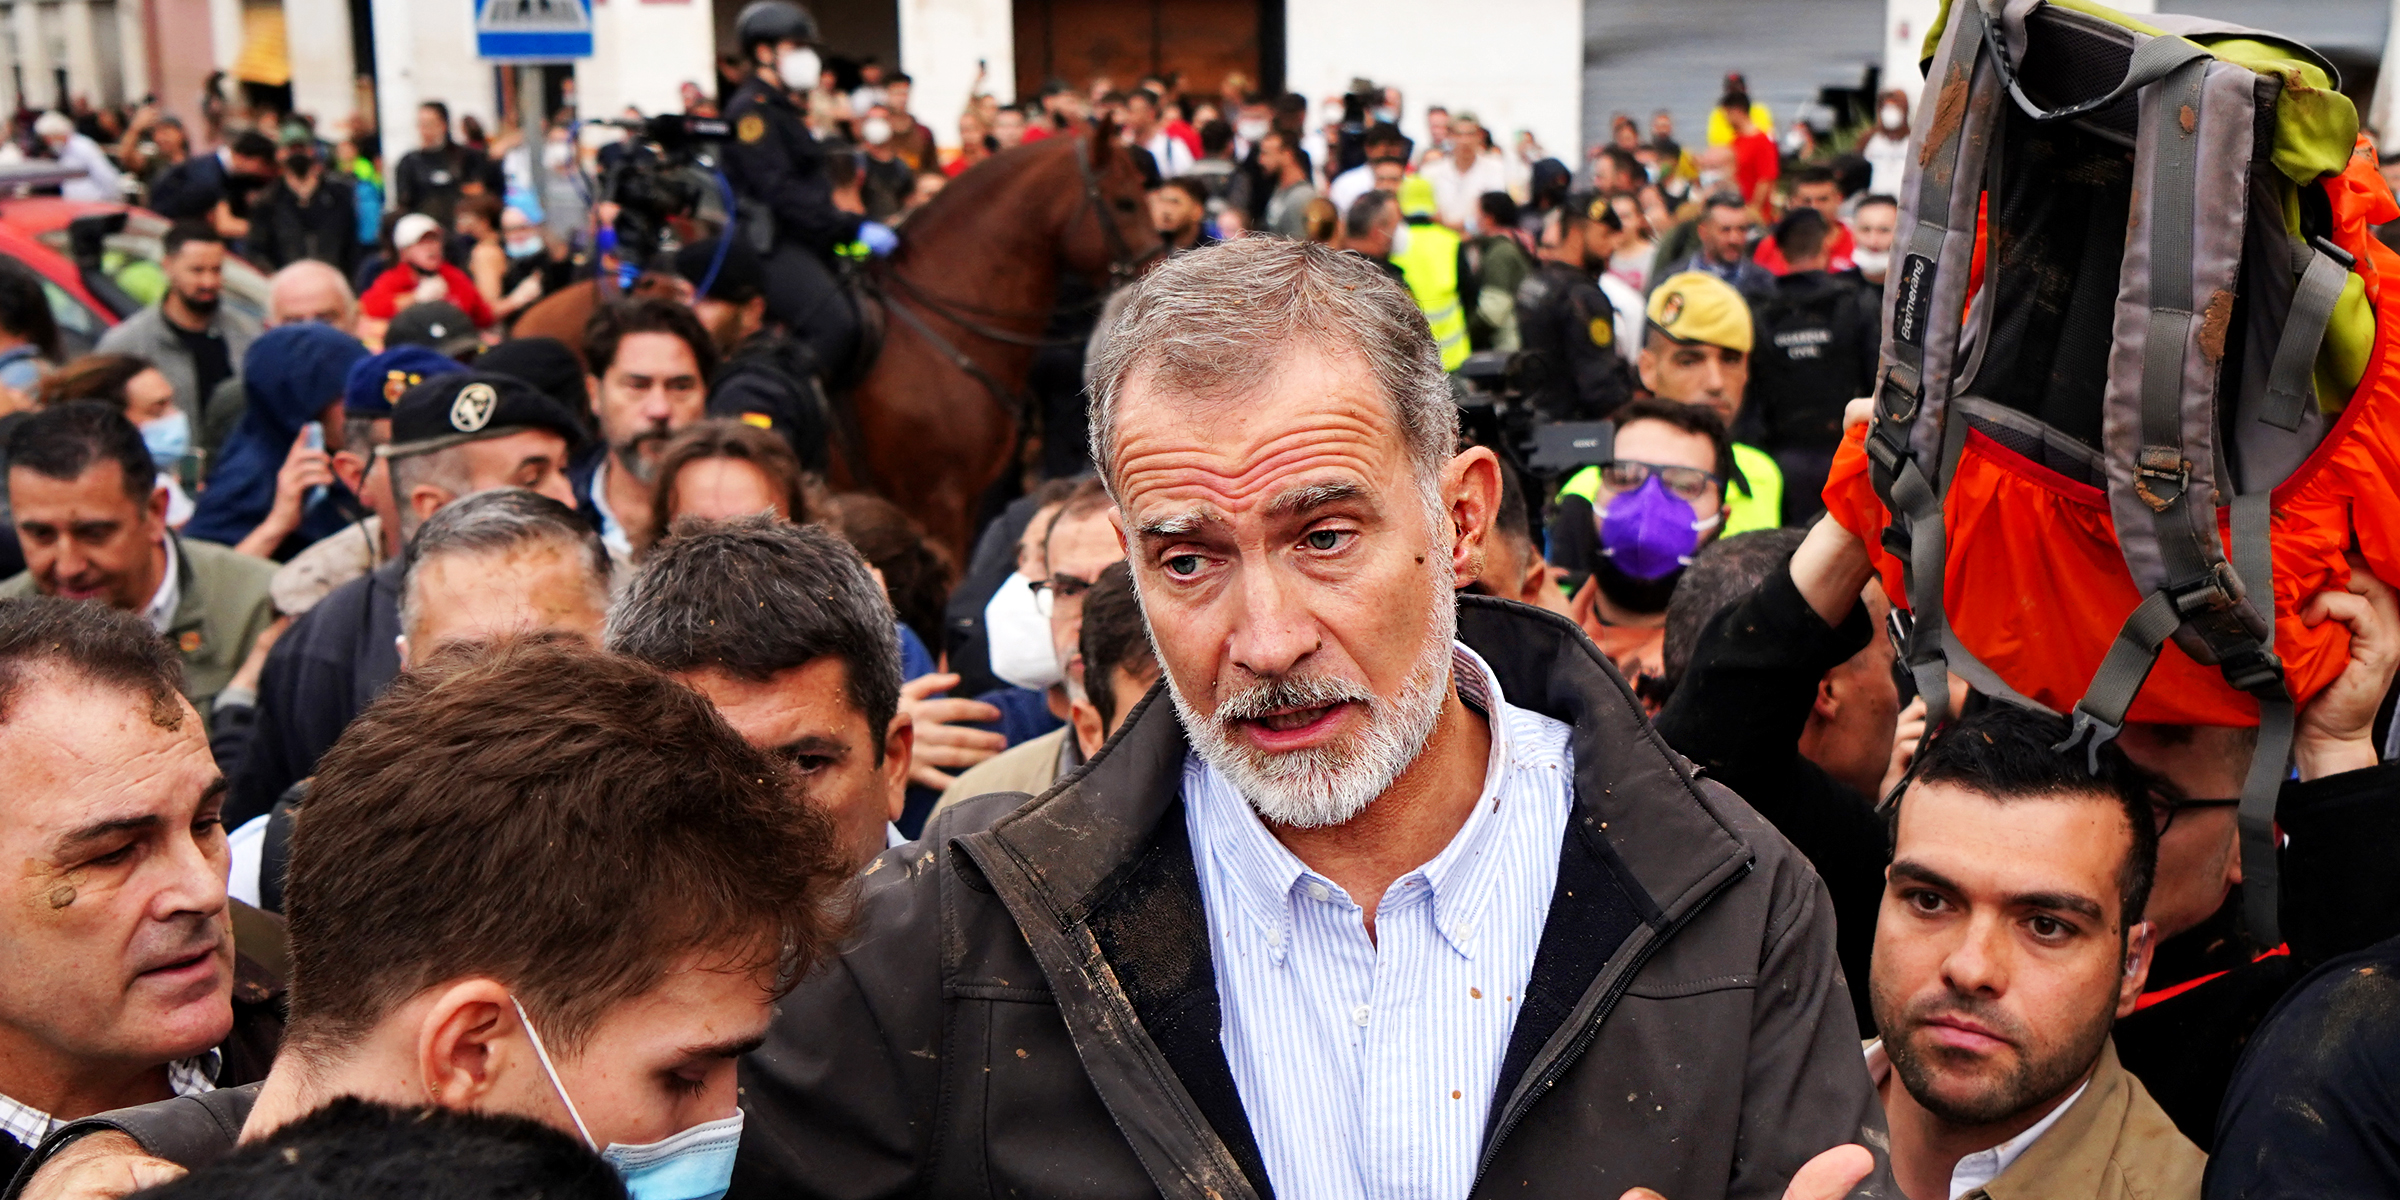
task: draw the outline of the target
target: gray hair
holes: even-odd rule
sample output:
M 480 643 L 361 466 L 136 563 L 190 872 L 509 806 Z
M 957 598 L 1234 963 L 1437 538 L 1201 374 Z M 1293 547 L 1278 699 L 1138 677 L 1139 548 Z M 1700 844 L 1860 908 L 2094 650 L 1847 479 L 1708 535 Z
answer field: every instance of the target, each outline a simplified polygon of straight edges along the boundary
M 1396 204 L 1392 196 L 1379 190 L 1370 190 L 1362 194 L 1350 204 L 1344 216 L 1344 232 L 1350 238 L 1362 238 L 1372 234 L 1383 218 L 1385 213 Z
M 1090 371 L 1090 455 L 1104 481 L 1115 495 L 1118 406 L 1130 381 L 1139 375 L 1165 390 L 1188 395 L 1224 395 L 1255 382 L 1274 366 L 1282 350 L 1303 339 L 1328 352 L 1355 354 L 1369 366 L 1387 400 L 1421 488 L 1432 496 L 1442 467 L 1456 454 L 1459 416 L 1426 318 L 1406 289 L 1371 260 L 1313 243 L 1250 235 L 1170 259 L 1131 285 L 1128 303 Z
M 409 498 L 411 490 L 420 485 L 434 486 L 451 494 L 453 501 L 471 495 L 475 491 L 462 444 L 430 452 L 386 458 L 401 536 L 404 543 L 414 538 L 421 523 Z M 371 422 L 356 421 L 345 424 L 345 431 L 352 425 L 365 426 Z
M 498 488 L 457 499 L 429 516 L 406 545 L 400 619 L 403 634 L 413 631 L 422 615 L 421 572 L 426 563 L 438 557 L 495 555 L 545 546 L 571 556 L 581 555 L 595 609 L 606 610 L 612 566 L 608 552 L 586 518 L 555 500 L 523 488 Z
M 764 514 L 714 521 L 688 517 L 676 522 L 669 537 L 655 548 L 606 620 L 606 648 L 672 674 L 715 669 L 755 683 L 828 656 L 845 664 L 849 698 L 872 730 L 877 763 L 898 705 L 901 673 L 897 618 L 882 586 L 857 548 L 822 526 L 797 525 Z

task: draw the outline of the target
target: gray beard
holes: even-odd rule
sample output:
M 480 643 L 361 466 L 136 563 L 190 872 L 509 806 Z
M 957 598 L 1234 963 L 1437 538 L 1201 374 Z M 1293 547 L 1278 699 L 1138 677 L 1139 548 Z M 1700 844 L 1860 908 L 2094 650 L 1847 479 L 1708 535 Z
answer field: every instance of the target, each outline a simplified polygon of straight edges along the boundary
M 1289 676 L 1259 681 L 1220 699 L 1212 716 L 1198 713 L 1170 672 L 1169 691 L 1194 750 L 1212 767 L 1223 774 L 1260 816 L 1273 823 L 1302 829 L 1344 825 L 1379 797 L 1423 753 L 1450 690 L 1456 613 L 1444 556 L 1440 570 L 1430 575 L 1435 622 L 1398 696 L 1388 700 L 1351 681 L 1309 676 Z M 1264 754 L 1243 743 L 1232 724 L 1279 709 L 1316 707 L 1341 702 L 1360 702 L 1368 707 L 1368 727 L 1344 741 L 1297 751 Z

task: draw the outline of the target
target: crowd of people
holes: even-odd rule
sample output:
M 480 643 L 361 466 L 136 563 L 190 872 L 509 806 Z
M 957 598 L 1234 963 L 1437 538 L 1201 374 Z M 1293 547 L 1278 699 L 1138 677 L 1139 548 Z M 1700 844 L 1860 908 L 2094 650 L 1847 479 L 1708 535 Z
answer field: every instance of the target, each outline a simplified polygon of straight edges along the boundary
M 686 110 L 729 119 L 732 188 L 773 208 L 777 241 L 692 228 L 565 340 L 511 329 L 540 297 L 617 267 L 606 199 L 533 187 L 523 145 L 422 107 L 415 149 L 382 168 L 376 136 L 263 110 L 192 136 L 154 111 L 20 114 L 21 152 L 88 167 L 84 198 L 135 200 L 166 217 L 160 297 L 69 359 L 37 276 L 0 261 L 0 754 L 20 781 L 0 816 L 13 897 L 0 907 L 0 1166 L 11 1196 L 1471 1196 L 2267 1197 L 2399 1191 L 2384 990 L 2400 957 L 2400 769 L 2384 762 L 2400 604 L 2364 567 L 2306 609 L 2350 631 L 2347 665 L 2300 711 L 2280 806 L 2281 941 L 2245 927 L 2235 812 L 2256 730 L 2138 724 L 2072 755 L 2067 721 L 1953 688 L 1936 722 L 1895 661 L 1894 607 L 1862 542 L 1818 498 L 1874 381 L 1910 112 L 1895 94 L 1851 132 L 1777 127 L 1737 74 L 1690 146 L 1666 114 L 1619 118 L 1578 164 L 1363 79 L 1324 103 L 1158 77 L 970 101 L 951 150 L 911 113 L 907 75 L 818 59 L 804 12 L 753 5 L 714 90 L 687 85 Z M 779 301 L 795 275 L 887 253 L 946 179 L 1023 144 L 1100 128 L 1138 154 L 1161 255 L 1114 299 L 1068 390 L 1087 444 L 1049 448 L 958 557 L 882 496 L 828 486 L 840 412 L 812 329 Z M 263 321 L 225 302 L 229 255 L 272 272 Z M 1558 463 L 1526 443 L 1606 421 L 1606 452 Z

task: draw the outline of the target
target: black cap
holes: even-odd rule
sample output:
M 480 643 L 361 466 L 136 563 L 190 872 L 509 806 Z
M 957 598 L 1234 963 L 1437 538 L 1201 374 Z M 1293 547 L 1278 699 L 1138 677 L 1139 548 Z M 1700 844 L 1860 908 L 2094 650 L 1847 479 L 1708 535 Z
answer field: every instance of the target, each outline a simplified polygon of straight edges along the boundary
M 759 258 L 739 236 L 726 240 L 721 235 L 696 241 L 681 247 L 674 255 L 675 274 L 694 285 L 695 300 L 705 298 L 740 305 L 764 294 L 766 282 L 765 270 Z M 724 246 L 722 263 L 716 261 L 721 242 Z
M 471 318 L 456 304 L 443 300 L 413 304 L 400 311 L 388 324 L 384 340 L 386 349 L 406 345 L 428 346 L 443 354 L 454 357 L 474 350 L 479 343 L 478 332 Z
M 572 412 L 582 414 L 590 408 L 585 368 L 581 358 L 563 341 L 550 337 L 521 337 L 508 340 L 484 352 L 476 360 L 476 370 L 510 375 L 531 384 Z
M 380 451 L 388 459 L 438 451 L 471 441 L 503 436 L 526 429 L 546 429 L 564 438 L 572 449 L 581 442 L 585 430 L 575 415 L 527 382 L 513 376 L 482 371 L 468 371 L 429 378 L 405 391 L 393 409 L 391 442 Z

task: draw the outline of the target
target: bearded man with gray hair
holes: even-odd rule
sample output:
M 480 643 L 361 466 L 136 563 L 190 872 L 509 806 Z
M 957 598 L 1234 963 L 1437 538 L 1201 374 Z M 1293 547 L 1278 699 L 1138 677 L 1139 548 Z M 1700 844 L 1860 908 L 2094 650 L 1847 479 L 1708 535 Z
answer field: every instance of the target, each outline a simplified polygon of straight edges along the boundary
M 1427 324 L 1406 291 L 1365 259 L 1300 242 L 1245 238 L 1165 262 L 1137 284 L 1092 369 L 1092 457 L 1109 489 L 1164 680 L 1090 763 L 1039 797 L 992 795 L 960 803 L 863 874 L 855 948 L 795 992 L 743 1072 L 748 1125 L 732 1195 L 1008 1194 L 1190 1198 L 1613 1196 L 1641 1186 L 1675 1197 L 1839 1195 L 1869 1170 L 1880 1123 L 1838 964 L 1826 891 L 1804 859 L 1732 793 L 1698 779 L 1653 733 L 1623 681 L 1573 623 L 1527 606 L 1455 593 L 1479 574 L 1502 483 L 1490 450 L 1457 450 L 1457 417 Z

